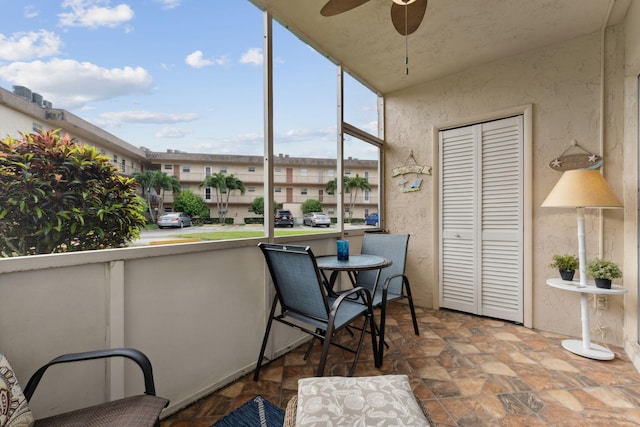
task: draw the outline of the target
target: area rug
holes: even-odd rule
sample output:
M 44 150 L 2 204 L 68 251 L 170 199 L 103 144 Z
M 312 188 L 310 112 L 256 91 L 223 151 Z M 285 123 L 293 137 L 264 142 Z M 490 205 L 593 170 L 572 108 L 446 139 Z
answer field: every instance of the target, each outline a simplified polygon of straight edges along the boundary
M 282 427 L 284 422 L 284 411 L 268 401 L 258 394 L 257 396 L 243 404 L 238 408 L 215 423 L 210 427 Z

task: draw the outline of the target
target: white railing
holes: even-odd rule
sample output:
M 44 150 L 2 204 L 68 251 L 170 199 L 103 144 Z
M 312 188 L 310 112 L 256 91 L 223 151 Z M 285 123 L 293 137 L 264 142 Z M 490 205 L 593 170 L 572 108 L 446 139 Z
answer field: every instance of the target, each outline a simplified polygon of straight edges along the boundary
M 24 388 L 29 377 L 38 367 L 60 354 L 111 347 L 130 346 L 143 350 L 152 361 L 158 394 L 171 400 L 169 414 L 222 387 L 254 369 L 272 296 L 271 286 L 265 275 L 264 259 L 257 247 L 260 238 L 219 242 L 208 242 L 0 259 L 0 353 L 6 354 Z M 95 365 L 79 366 L 60 365 L 48 372 L 30 403 L 38 418 L 142 391 L 142 381 L 135 366 L 122 363 L 107 364 L 100 362 Z M 271 356 L 280 355 L 301 343 L 305 336 L 289 328 L 274 324 L 274 337 L 271 341 Z M 311 246 L 317 255 L 335 253 L 336 233 L 310 241 L 308 236 L 287 237 L 286 241 Z M 355 246 L 359 245 L 357 232 L 352 232 Z

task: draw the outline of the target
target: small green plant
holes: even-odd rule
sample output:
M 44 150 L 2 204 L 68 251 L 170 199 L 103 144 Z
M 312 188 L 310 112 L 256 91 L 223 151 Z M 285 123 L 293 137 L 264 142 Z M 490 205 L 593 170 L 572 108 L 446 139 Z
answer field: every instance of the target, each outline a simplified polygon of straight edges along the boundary
M 573 271 L 577 269 L 579 265 L 579 260 L 574 255 L 564 254 L 561 255 L 557 254 L 552 257 L 553 261 L 550 265 L 551 268 L 556 268 L 559 270 L 569 271 Z
M 616 263 L 611 261 L 597 258 L 588 262 L 586 268 L 588 274 L 595 279 L 605 279 L 612 280 L 616 278 L 622 277 L 622 272 Z

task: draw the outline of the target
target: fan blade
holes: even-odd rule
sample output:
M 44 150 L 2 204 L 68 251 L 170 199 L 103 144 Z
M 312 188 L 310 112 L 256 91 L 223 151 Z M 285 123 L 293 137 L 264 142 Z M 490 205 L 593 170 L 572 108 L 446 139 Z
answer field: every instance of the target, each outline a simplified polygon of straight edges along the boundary
M 391 8 L 391 17 L 394 27 L 401 35 L 410 34 L 416 31 L 420 25 L 426 12 L 428 0 L 417 0 L 409 5 L 400 5 L 394 2 Z M 405 7 L 407 12 L 406 19 L 407 23 L 405 32 Z
M 369 1 L 370 0 L 329 0 L 321 10 L 321 15 L 326 17 L 331 16 L 337 15 L 344 12 L 348 11 L 361 5 Z

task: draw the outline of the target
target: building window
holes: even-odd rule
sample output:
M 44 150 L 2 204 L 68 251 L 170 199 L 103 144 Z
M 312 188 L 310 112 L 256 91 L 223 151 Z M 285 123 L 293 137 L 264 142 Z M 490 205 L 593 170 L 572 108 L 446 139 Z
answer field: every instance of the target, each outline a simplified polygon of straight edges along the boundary
M 281 168 L 279 167 L 275 167 L 274 170 L 274 172 L 281 172 Z
M 204 168 L 205 176 L 206 177 L 207 177 L 211 176 L 212 168 L 211 166 L 207 166 Z
M 248 172 L 255 172 L 256 170 L 256 168 L 252 166 L 251 166 L 249 167 L 248 168 Z
M 165 164 L 164 167 L 165 170 L 172 170 L 172 168 L 173 168 L 171 164 Z
M 350 175 L 351 173 L 351 171 L 349 170 L 345 170 L 344 173 L 346 175 Z
M 190 165 L 183 165 L 182 168 L 182 172 L 190 172 Z
M 308 174 L 308 170 L 306 168 L 302 168 L 300 171 L 300 175 L 303 176 L 307 176 Z
M 205 193 L 204 197 L 206 201 L 210 201 L 211 199 L 211 189 L 210 187 L 206 187 L 205 189 Z
M 333 177 L 335 173 L 335 171 L 333 170 L 329 170 L 328 169 L 327 174 L 329 177 Z
M 308 189 L 307 188 L 303 188 L 301 191 L 301 195 L 307 195 L 308 191 Z
M 227 173 L 227 167 L 225 166 L 220 168 L 220 173 Z
M 363 194 L 364 201 L 368 202 L 369 200 L 370 202 L 370 192 L 367 190 L 365 190 Z
M 254 192 L 256 191 L 255 187 L 248 187 L 247 190 L 249 192 Z
M 34 122 L 32 122 L 32 127 L 33 131 L 37 133 L 38 132 L 42 130 L 42 125 L 38 123 Z
M 118 157 L 115 153 L 113 156 L 113 163 L 117 164 L 118 162 Z
M 121 164 L 121 171 L 124 172 L 126 171 L 126 160 L 124 159 L 122 159 Z
M 280 187 L 275 187 L 274 190 L 275 193 L 280 193 L 282 192 L 282 188 Z
M 364 178 L 367 183 L 369 183 L 369 173 L 370 172 L 366 171 L 364 173 Z
M 335 212 L 335 210 L 333 208 L 329 208 L 328 210 L 327 208 L 327 212 L 329 215 L 333 215 Z

